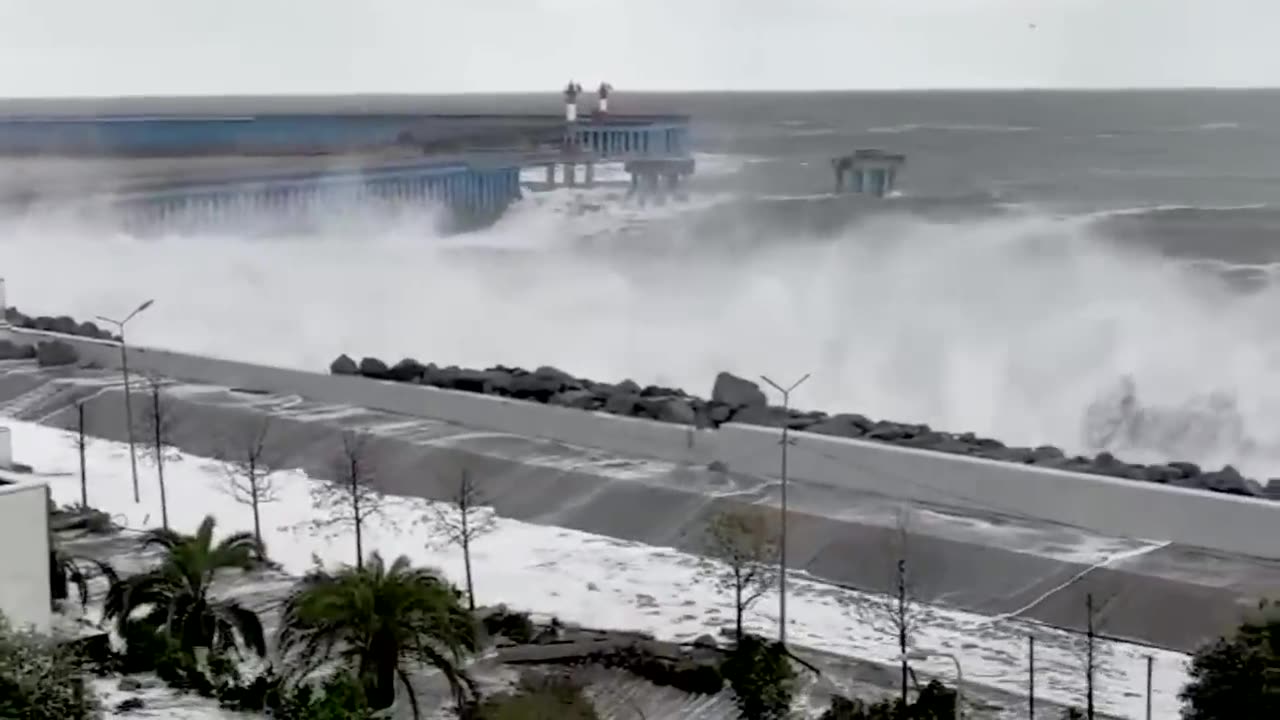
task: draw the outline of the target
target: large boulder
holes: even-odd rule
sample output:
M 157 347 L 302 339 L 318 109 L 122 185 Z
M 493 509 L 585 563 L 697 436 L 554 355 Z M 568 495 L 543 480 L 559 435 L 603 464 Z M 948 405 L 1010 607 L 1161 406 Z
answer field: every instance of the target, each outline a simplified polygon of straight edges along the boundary
M 789 425 L 790 417 L 789 413 L 782 408 L 765 405 L 751 405 L 741 407 L 732 415 L 732 421 L 738 423 L 769 427 L 776 427 L 780 428 L 785 425 Z
M 20 345 L 6 339 L 0 339 L 0 360 L 22 360 L 34 358 L 36 354 L 35 348 L 29 345 Z
M 383 361 L 377 358 L 371 357 L 364 357 L 360 362 L 358 368 L 360 374 L 366 377 L 376 379 L 389 379 L 389 369 Z
M 589 390 L 583 389 L 571 389 L 556 394 L 549 399 L 549 403 L 565 407 L 583 410 L 596 410 L 601 408 L 605 402 L 605 398 Z
M 36 347 L 36 359 L 39 366 L 44 367 L 51 367 L 72 365 L 78 362 L 79 358 L 75 348 L 69 344 L 60 340 L 41 342 Z
M 566 372 L 552 366 L 540 366 L 532 373 L 541 380 L 550 384 L 559 384 L 559 390 L 580 389 L 586 386 L 584 382 Z
M 526 400 L 542 403 L 547 403 L 565 388 L 564 380 L 556 375 L 546 375 L 535 372 L 511 375 L 507 383 L 507 388 L 510 396 L 517 399 Z
M 607 413 L 625 416 L 633 416 L 637 415 L 640 409 L 639 401 L 640 395 L 633 393 L 616 392 L 607 396 L 603 409 Z
M 346 354 L 342 354 L 333 361 L 330 366 L 330 373 L 336 375 L 359 375 L 359 367 L 355 361 Z
M 735 408 L 762 407 L 767 406 L 767 397 L 757 384 L 728 372 L 720 372 L 714 382 L 711 401 Z
M 75 334 L 86 337 L 101 339 L 112 339 L 111 334 L 98 327 L 95 323 L 86 321 L 76 324 Z
M 1271 478 L 1265 487 L 1263 496 L 1269 499 L 1280 501 L 1280 478 Z
M 50 329 L 59 333 L 71 335 L 78 335 L 79 323 L 72 318 L 64 315 L 53 318 Z
M 492 393 L 495 380 L 502 383 L 502 374 L 493 372 L 465 369 L 449 369 L 454 371 L 450 373 L 451 389 L 467 392 L 480 393 Z
M 426 371 L 426 366 L 414 359 L 410 358 L 406 358 L 399 361 L 387 371 L 388 375 L 390 379 L 398 382 L 410 382 L 415 383 L 420 382 Z
M 1193 480 L 1200 486 L 1216 492 L 1253 497 L 1263 496 L 1263 489 L 1256 481 L 1246 478 L 1233 466 L 1227 465 L 1221 470 L 1202 474 Z

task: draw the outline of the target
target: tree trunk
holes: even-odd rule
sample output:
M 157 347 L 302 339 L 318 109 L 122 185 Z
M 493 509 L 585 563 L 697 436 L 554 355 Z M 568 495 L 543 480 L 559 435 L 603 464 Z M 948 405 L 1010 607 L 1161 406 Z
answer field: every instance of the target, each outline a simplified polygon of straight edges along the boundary
M 464 558 L 465 577 L 469 606 L 469 611 L 475 612 L 476 606 L 470 552 L 470 540 L 464 531 L 462 538 L 462 547 Z
M 743 597 L 744 591 L 743 582 L 740 571 L 735 568 L 735 638 L 738 643 L 741 643 L 744 633 L 743 623 L 744 617 L 744 607 Z
M 255 539 L 261 548 L 263 542 L 260 527 L 259 495 L 259 486 L 256 471 L 256 461 L 251 453 L 249 460 L 249 477 L 251 493 L 251 499 Z
M 459 495 L 460 525 L 460 538 L 464 559 L 465 576 L 469 607 L 473 613 L 476 609 L 470 552 L 469 501 L 469 489 L 466 477 L 464 473 Z
M 354 528 L 356 548 L 356 568 L 359 570 L 363 568 L 362 522 L 358 481 L 358 465 L 353 462 L 351 466 L 351 486 L 353 509 Z
M 165 529 L 169 529 L 169 525 L 167 513 L 167 499 L 164 474 L 164 454 L 162 417 L 159 389 L 153 389 L 152 400 L 153 398 L 154 439 L 158 478 L 161 500 L 162 525 Z
M 77 414 L 78 440 L 77 444 L 80 468 L 81 503 L 83 507 L 88 507 L 87 494 L 87 477 L 86 454 L 84 403 L 77 403 Z
M 1087 622 L 1086 673 L 1086 713 L 1088 720 L 1094 720 L 1095 716 L 1094 697 L 1095 649 L 1094 607 L 1092 593 L 1086 595 Z
M 906 581 L 906 565 L 905 560 L 898 560 L 897 600 L 896 625 L 897 625 L 899 650 L 902 656 L 901 663 L 901 701 L 904 709 L 909 706 L 908 692 L 909 688 L 909 665 L 905 656 L 907 651 L 908 643 Z
M 391 707 L 395 700 L 396 678 L 396 664 L 394 656 L 390 658 L 379 657 L 373 660 L 373 671 L 372 676 L 365 679 L 367 699 L 371 710 L 381 710 Z

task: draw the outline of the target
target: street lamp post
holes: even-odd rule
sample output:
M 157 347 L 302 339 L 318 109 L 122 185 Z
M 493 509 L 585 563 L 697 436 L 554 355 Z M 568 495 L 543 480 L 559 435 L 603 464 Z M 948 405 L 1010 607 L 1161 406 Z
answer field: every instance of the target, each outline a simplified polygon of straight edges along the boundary
M 779 640 L 781 644 L 786 645 L 786 608 L 787 580 L 788 466 L 789 424 L 784 421 L 781 439 L 780 498 L 781 507 L 779 555 Z M 811 374 L 807 373 L 787 387 L 783 387 L 766 376 L 761 376 L 762 380 L 774 388 L 782 395 L 784 416 L 789 416 L 791 393 L 809 378 Z
M 956 695 L 954 711 L 955 720 L 961 720 L 962 716 L 963 694 L 963 672 L 959 658 L 951 653 L 916 649 L 908 651 L 897 658 L 899 662 L 911 660 L 926 660 L 937 657 L 950 659 L 954 664 L 957 676 L 955 689 Z
M 97 316 L 98 320 L 117 326 L 118 330 L 124 391 L 124 396 L 126 415 L 126 427 L 130 459 L 133 490 L 135 503 L 140 502 L 139 480 L 137 470 L 134 432 L 127 350 L 125 338 L 125 326 L 133 318 L 150 307 L 155 300 L 148 300 L 142 303 L 122 320 L 117 320 L 102 316 Z

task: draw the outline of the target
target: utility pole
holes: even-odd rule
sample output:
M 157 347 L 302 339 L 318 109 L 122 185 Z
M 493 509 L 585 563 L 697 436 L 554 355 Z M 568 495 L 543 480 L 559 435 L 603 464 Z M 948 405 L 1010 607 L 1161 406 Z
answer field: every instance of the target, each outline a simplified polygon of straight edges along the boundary
M 781 441 L 780 494 L 781 513 L 779 553 L 779 640 L 785 647 L 786 639 L 787 549 L 788 534 L 787 529 L 788 507 L 788 448 L 790 443 L 788 423 L 784 421 L 782 428 Z M 766 376 L 760 376 L 764 381 L 774 388 L 782 395 L 784 415 L 789 415 L 791 393 L 809 378 L 811 374 L 807 373 L 787 387 L 783 387 Z
M 81 502 L 82 508 L 88 509 L 87 494 L 87 475 L 86 448 L 87 442 L 85 432 L 85 405 L 83 401 L 76 404 L 77 412 L 77 447 L 79 459 L 80 470 Z
M 1151 720 L 1151 676 L 1156 673 L 1156 656 L 1148 655 L 1147 658 L 1147 720 Z
M 1087 622 L 1086 673 L 1086 716 L 1088 720 L 1095 720 L 1095 708 L 1094 701 L 1095 649 L 1096 636 L 1095 632 L 1094 603 L 1092 593 L 1087 593 L 1086 598 Z
M 1033 635 L 1028 635 L 1029 671 L 1028 681 L 1029 703 L 1029 719 L 1034 720 L 1035 716 L 1035 639 Z
M 136 462 L 136 456 L 129 374 L 127 346 L 125 340 L 125 325 L 136 316 L 147 309 L 153 304 L 154 300 L 149 299 L 142 303 L 122 320 L 117 320 L 102 316 L 97 316 L 98 320 L 114 325 L 118 328 L 122 373 L 123 378 L 127 436 L 128 440 L 133 490 L 135 503 L 140 502 L 139 483 Z

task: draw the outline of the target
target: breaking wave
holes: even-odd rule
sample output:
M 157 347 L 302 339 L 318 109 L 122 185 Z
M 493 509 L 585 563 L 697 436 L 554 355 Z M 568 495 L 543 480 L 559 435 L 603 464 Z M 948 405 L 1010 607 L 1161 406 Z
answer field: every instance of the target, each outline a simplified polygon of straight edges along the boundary
M 765 224 L 721 198 L 696 198 L 688 205 L 642 208 L 625 204 L 617 188 L 533 194 L 493 228 L 449 239 L 435 235 L 431 218 L 413 213 L 385 216 L 349 209 L 311 234 L 252 239 L 217 232 L 143 239 L 47 217 L 12 218 L 0 224 L 0 273 L 7 277 L 11 303 L 33 312 L 84 317 L 121 312 L 150 296 L 157 304 L 129 328 L 134 342 L 318 370 L 342 352 L 474 366 L 554 364 L 580 375 L 672 385 L 705 394 L 717 370 L 785 378 L 813 373 L 793 401 L 799 406 L 846 411 L 988 434 L 1016 444 L 1055 444 L 1077 452 L 1106 447 L 1135 460 L 1178 458 L 1214 465 L 1228 462 L 1261 477 L 1280 469 L 1280 456 L 1265 441 L 1280 435 L 1280 331 L 1273 320 L 1280 290 L 1273 282 L 1242 294 L 1218 273 L 1107 239 L 1093 217 L 1064 218 L 1024 208 L 997 213 L 932 216 L 903 208 L 875 215 L 849 212 L 815 225 L 801 214 L 785 223 Z

